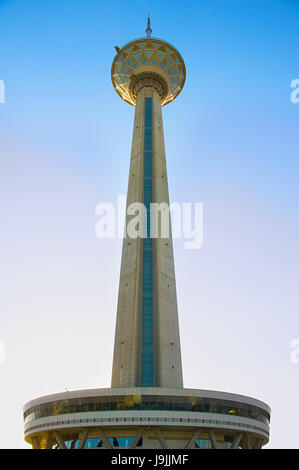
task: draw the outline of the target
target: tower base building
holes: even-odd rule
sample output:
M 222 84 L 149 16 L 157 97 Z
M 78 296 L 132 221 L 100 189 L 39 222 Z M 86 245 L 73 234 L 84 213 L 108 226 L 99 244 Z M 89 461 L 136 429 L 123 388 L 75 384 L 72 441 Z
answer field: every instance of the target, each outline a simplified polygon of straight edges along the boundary
M 270 408 L 262 402 L 245 396 L 222 392 L 188 389 L 127 387 L 127 388 L 94 389 L 60 393 L 39 398 L 28 403 L 24 408 L 25 430 L 25 440 L 37 449 L 64 448 L 110 448 L 178 449 L 211 448 L 228 449 L 232 448 L 259 449 L 269 441 Z
M 130 42 L 121 49 L 116 47 L 117 52 L 112 65 L 112 84 L 122 99 L 135 107 L 135 114 L 126 209 L 126 231 L 123 242 L 112 373 L 112 388 L 84 390 L 60 393 L 39 398 L 29 402 L 24 406 L 25 439 L 34 449 L 97 448 L 101 449 L 122 448 L 170 449 L 233 448 L 258 449 L 269 441 L 270 408 L 259 400 L 235 394 L 214 391 L 187 389 L 183 388 L 183 380 L 172 239 L 170 223 L 168 186 L 162 115 L 162 107 L 175 99 L 184 86 L 186 72 L 184 62 L 178 51 L 167 42 L 152 38 L 150 24 L 148 19 L 147 37 Z M 162 234 L 162 223 L 160 218 L 155 226 L 152 219 L 153 204 L 164 209 L 169 230 Z M 138 226 L 138 234 L 132 230 L 136 209 L 143 210 Z

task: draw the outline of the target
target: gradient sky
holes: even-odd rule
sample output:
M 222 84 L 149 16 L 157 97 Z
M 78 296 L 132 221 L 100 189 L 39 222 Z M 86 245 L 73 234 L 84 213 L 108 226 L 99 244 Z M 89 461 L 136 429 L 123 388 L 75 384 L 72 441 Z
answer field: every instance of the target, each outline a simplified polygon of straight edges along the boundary
M 249 395 L 267 402 L 272 408 L 271 435 L 267 448 L 298 448 L 299 389 L 299 365 L 291 362 L 291 341 L 299 337 L 299 232 L 298 138 L 299 104 L 290 102 L 291 80 L 298 78 L 299 4 L 297 0 L 178 0 L 151 1 L 140 0 L 107 2 L 96 0 L 0 0 L 0 79 L 5 81 L 6 103 L 0 105 L 0 186 L 1 221 L 0 268 L 1 301 L 0 338 L 5 344 L 5 362 L 0 365 L 0 448 L 28 448 L 23 439 L 22 405 L 37 396 L 73 389 L 110 386 L 121 249 L 121 240 L 99 240 L 95 235 L 95 206 L 102 201 L 116 203 L 118 194 L 126 194 L 134 109 L 119 98 L 111 85 L 110 68 L 115 54 L 114 47 L 145 35 L 147 12 L 151 12 L 153 35 L 169 41 L 181 52 L 186 64 L 187 77 L 184 89 L 176 101 L 163 109 L 170 198 L 177 202 L 200 202 L 204 204 L 204 244 L 199 251 L 184 251 L 183 240 L 175 240 L 175 260 L 185 387 L 221 390 Z

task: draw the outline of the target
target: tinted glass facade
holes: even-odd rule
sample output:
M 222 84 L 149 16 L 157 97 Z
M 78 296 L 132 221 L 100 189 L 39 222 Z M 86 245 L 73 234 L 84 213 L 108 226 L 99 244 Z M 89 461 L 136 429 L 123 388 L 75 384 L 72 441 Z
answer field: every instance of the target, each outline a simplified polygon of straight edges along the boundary
M 108 437 L 107 439 L 114 448 L 121 447 L 129 447 L 134 440 L 134 438 L 128 437 Z M 85 449 L 98 448 L 106 448 L 104 441 L 100 438 L 90 438 L 87 439 L 84 447 Z M 76 449 L 79 447 L 80 439 L 73 439 L 64 441 L 67 448 L 72 450 L 72 448 Z M 137 447 L 140 447 L 142 444 L 142 437 L 137 444 Z M 59 448 L 59 444 L 54 444 L 53 449 Z
M 25 423 L 44 417 L 72 413 L 92 412 L 103 411 L 138 410 L 161 410 L 187 412 L 199 412 L 224 414 L 234 416 L 240 416 L 257 420 L 265 424 L 269 425 L 270 418 L 269 413 L 262 409 L 252 405 L 239 403 L 226 400 L 219 400 L 199 397 L 195 397 L 135 395 L 124 395 L 122 396 L 108 396 L 68 399 L 70 400 L 62 400 L 35 406 L 27 410 L 24 414 Z
M 153 329 L 153 250 L 153 241 L 150 235 L 151 231 L 150 222 L 150 205 L 152 201 L 152 98 L 145 98 L 145 125 L 144 148 L 144 203 L 146 210 L 146 236 L 143 240 L 142 255 L 142 332 L 141 365 L 141 386 L 146 387 L 154 386 L 154 374 Z

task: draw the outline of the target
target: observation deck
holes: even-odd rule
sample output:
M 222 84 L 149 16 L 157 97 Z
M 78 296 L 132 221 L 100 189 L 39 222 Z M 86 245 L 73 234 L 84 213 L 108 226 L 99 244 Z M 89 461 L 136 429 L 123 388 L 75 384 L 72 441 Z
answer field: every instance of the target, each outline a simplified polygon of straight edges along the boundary
M 113 85 L 116 91 L 123 100 L 135 107 L 136 101 L 136 94 L 134 91 L 134 85 L 138 78 L 150 73 L 154 76 L 158 75 L 166 88 L 161 101 L 161 105 L 163 106 L 174 100 L 179 94 L 184 86 L 186 75 L 185 65 L 181 55 L 172 45 L 167 42 L 160 39 L 150 37 L 146 38 L 137 39 L 128 43 L 120 49 L 116 47 L 117 53 L 112 64 L 111 75 Z

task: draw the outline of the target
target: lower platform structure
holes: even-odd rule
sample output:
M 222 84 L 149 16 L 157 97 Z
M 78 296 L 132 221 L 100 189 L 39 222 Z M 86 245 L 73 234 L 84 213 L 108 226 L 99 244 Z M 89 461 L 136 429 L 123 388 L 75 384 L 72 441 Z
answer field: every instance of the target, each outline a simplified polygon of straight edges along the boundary
M 72 391 L 50 395 L 30 401 L 24 406 L 25 440 L 35 449 L 81 449 L 85 448 L 112 449 L 131 448 L 142 449 L 191 449 L 196 448 L 259 449 L 269 441 L 270 409 L 264 402 L 248 397 L 230 393 L 196 389 L 136 388 L 125 388 L 95 389 Z

